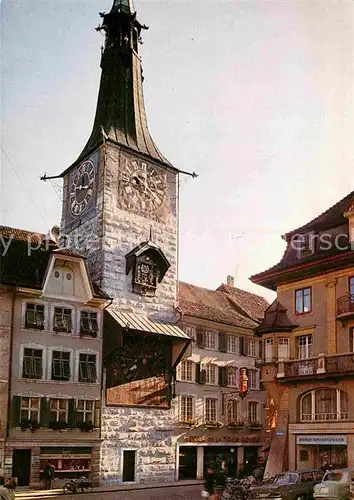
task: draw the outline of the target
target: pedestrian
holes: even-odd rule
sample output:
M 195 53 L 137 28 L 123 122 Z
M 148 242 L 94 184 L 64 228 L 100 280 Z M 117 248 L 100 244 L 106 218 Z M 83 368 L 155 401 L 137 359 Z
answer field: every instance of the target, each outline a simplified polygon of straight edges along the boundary
M 48 462 L 47 462 L 44 468 L 45 488 L 47 490 L 51 490 L 52 488 L 52 483 L 54 476 L 55 469 L 53 465 Z
M 201 496 L 215 500 L 215 471 L 214 467 L 210 465 L 209 467 L 208 465 L 207 471 L 205 475 L 204 485 L 204 489 Z
M 4 486 L 4 478 L 2 477 L 0 477 L 0 500 L 12 500 L 15 498 L 14 495 L 13 491 Z

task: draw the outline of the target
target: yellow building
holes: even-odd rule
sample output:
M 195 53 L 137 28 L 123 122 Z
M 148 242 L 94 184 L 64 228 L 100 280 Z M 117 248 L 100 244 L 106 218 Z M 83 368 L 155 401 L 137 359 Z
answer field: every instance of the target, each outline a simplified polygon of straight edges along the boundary
M 277 292 L 277 298 L 267 311 L 264 320 L 257 330 L 263 341 L 262 380 L 268 392 L 268 412 L 270 447 L 266 473 L 271 475 L 285 469 L 320 467 L 326 464 L 354 467 L 354 191 L 309 223 L 283 236 L 288 245 L 281 261 L 273 267 L 252 277 L 252 281 Z

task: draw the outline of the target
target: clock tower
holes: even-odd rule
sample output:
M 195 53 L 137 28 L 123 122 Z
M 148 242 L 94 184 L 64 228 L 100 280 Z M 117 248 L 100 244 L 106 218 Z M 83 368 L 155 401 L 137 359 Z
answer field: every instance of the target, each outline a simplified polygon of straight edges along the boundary
M 102 479 L 109 481 L 173 480 L 175 456 L 172 406 L 174 367 L 186 353 L 190 340 L 175 324 L 179 317 L 177 310 L 178 178 L 179 172 L 163 155 L 154 143 L 148 128 L 143 95 L 141 59 L 138 52 L 143 30 L 149 29 L 139 22 L 131 0 L 115 0 L 109 13 L 100 13 L 102 21 L 97 30 L 105 34 L 105 42 L 101 57 L 101 78 L 96 112 L 92 132 L 78 159 L 63 172 L 64 188 L 61 231 L 63 244 L 82 252 L 87 258 L 87 263 L 93 279 L 114 300 L 106 313 L 104 342 L 105 398 L 102 407 L 102 448 L 101 453 Z

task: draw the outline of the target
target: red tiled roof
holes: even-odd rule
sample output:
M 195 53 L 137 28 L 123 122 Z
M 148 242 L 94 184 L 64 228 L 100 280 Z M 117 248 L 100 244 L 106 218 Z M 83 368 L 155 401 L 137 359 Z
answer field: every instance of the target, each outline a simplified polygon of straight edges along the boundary
M 54 250 L 53 249 L 53 253 L 58 254 L 65 256 L 80 258 L 85 259 L 87 258 L 80 253 L 68 248 L 59 248 Z
M 34 243 L 39 243 L 44 239 L 46 235 L 42 233 L 38 233 L 20 229 L 4 226 L 0 226 L 0 234 L 3 238 L 7 238 L 12 239 Z
M 345 218 L 343 214 L 346 210 L 349 204 L 354 201 L 354 191 L 351 191 L 349 194 L 312 220 L 304 225 L 285 234 L 286 241 L 295 233 L 303 234 L 307 232 L 314 231 L 321 231 L 343 225 L 347 223 L 347 219 Z
M 246 315 L 253 320 L 259 322 L 264 318 L 265 311 L 269 306 L 269 304 L 265 298 L 256 294 L 246 291 L 236 287 L 232 287 L 225 284 L 223 284 L 216 290 L 230 295 L 232 300 L 241 313 Z
M 183 314 L 186 315 L 230 325 L 253 329 L 257 326 L 257 323 L 245 315 L 240 314 L 232 304 L 229 299 L 227 294 L 222 292 L 200 287 L 183 282 L 179 282 L 179 306 Z

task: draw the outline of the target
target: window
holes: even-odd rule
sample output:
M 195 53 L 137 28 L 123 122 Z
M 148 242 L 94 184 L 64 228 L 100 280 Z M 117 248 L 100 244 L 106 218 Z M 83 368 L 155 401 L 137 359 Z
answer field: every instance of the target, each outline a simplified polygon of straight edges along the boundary
M 68 406 L 69 400 L 67 399 L 50 399 L 50 421 L 55 422 L 67 422 L 68 416 Z
M 247 372 L 248 379 L 248 383 L 249 389 L 259 390 L 259 374 L 258 370 L 254 369 L 248 369 L 248 374 Z
M 183 325 L 182 329 L 191 339 L 195 338 L 196 334 L 195 327 L 193 326 Z
M 298 359 L 307 359 L 311 357 L 312 357 L 312 335 L 304 335 L 297 337 L 298 355 Z
M 89 422 L 93 423 L 94 421 L 94 401 L 92 400 L 85 400 L 79 399 L 77 402 L 76 418 L 76 422 L 78 423 Z
M 30 420 L 34 422 L 39 422 L 40 400 L 40 398 L 24 397 L 21 398 L 21 402 L 20 417 L 21 421 L 26 420 Z
M 217 399 L 215 398 L 206 398 L 205 401 L 205 420 L 208 421 L 213 421 L 213 422 L 217 420 L 217 409 L 216 411 L 217 405 Z
M 227 368 L 227 385 L 230 387 L 237 387 L 237 368 L 232 366 L 228 367 Z
M 206 365 L 205 366 L 205 383 L 208 384 L 213 384 L 213 385 L 217 384 L 217 366 L 213 364 L 208 364 Z
M 251 424 L 256 424 L 259 422 L 258 417 L 258 403 L 256 402 L 249 402 L 248 405 L 248 423 Z
M 98 331 L 98 325 L 97 314 L 96 312 L 82 311 L 81 314 L 80 327 L 80 331 L 81 335 L 88 335 L 93 337 L 97 337 Z
M 238 406 L 237 401 L 233 400 L 229 400 L 227 404 L 227 421 L 230 422 L 237 422 L 238 420 Z
M 194 379 L 193 374 L 194 368 L 194 364 L 191 360 L 186 360 L 181 363 L 180 376 L 180 380 L 183 381 L 187 381 L 192 382 Z
M 266 339 L 264 342 L 265 350 L 264 348 L 265 354 L 264 362 L 272 362 L 274 357 L 274 346 L 273 339 Z
M 191 396 L 181 396 L 181 402 L 180 409 L 181 421 L 185 421 L 194 419 L 193 418 L 193 406 L 194 398 Z
M 41 379 L 43 375 L 42 353 L 42 349 L 38 349 L 24 348 L 23 366 L 22 377 L 30 379 Z
M 248 356 L 252 356 L 256 357 L 259 355 L 258 340 L 252 339 L 248 339 L 246 342 L 246 353 Z
M 278 359 L 279 361 L 288 360 L 289 358 L 289 339 L 287 338 L 279 338 L 278 341 Z
M 350 298 L 351 302 L 354 302 L 354 276 L 349 278 L 349 290 Z
M 44 330 L 44 305 L 40 304 L 32 303 L 27 303 L 26 306 L 25 324 L 25 328 Z
M 228 335 L 227 338 L 227 350 L 229 353 L 238 354 L 239 354 L 239 337 L 235 335 Z
M 70 333 L 72 330 L 72 312 L 70 308 L 67 308 L 55 307 L 54 312 L 53 326 L 53 330 L 56 332 L 65 332 Z
M 206 331 L 205 334 L 205 348 L 210 349 L 217 350 L 218 348 L 218 344 L 217 342 L 218 336 L 216 332 Z
M 311 289 L 312 288 L 309 287 L 301 289 L 295 291 L 296 306 L 295 308 L 296 314 L 302 314 L 307 313 L 312 311 L 312 304 Z
M 51 376 L 52 380 L 70 380 L 71 373 L 70 368 L 70 352 L 62 351 L 53 351 L 52 364 L 52 374 Z
M 303 422 L 323 422 L 343 420 L 349 420 L 348 405 L 348 400 L 347 393 L 338 389 L 316 389 L 302 396 L 300 400 L 300 420 Z
M 79 382 L 88 382 L 95 383 L 97 378 L 96 361 L 96 354 L 88 354 L 80 353 L 79 362 Z

